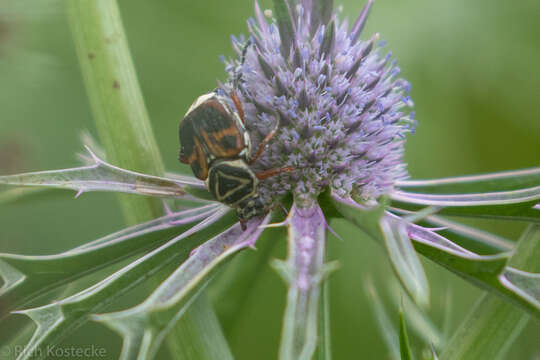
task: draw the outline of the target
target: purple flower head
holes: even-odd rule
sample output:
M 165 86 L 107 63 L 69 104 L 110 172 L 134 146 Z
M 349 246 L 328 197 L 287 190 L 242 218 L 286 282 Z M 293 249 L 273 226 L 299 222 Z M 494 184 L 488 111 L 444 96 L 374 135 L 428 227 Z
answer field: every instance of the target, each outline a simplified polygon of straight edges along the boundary
M 278 125 L 277 133 L 254 166 L 256 170 L 291 167 L 295 170 L 272 177 L 260 183 L 260 193 L 269 205 L 290 191 L 299 196 L 315 197 L 329 186 L 339 197 L 355 194 L 365 199 L 374 199 L 391 191 L 396 181 L 405 178 L 407 174 L 402 158 L 405 133 L 411 131 L 415 122 L 409 114 L 412 103 L 408 94 L 410 87 L 408 81 L 398 78 L 399 70 L 389 52 L 385 54 L 376 34 L 367 41 L 360 40 L 360 34 L 364 26 L 371 3 L 367 4 L 357 21 L 350 27 L 347 20 L 341 21 L 334 13 L 322 14 L 310 0 L 298 1 L 294 9 L 287 10 L 293 16 L 288 26 L 277 21 L 268 10 L 264 12 L 255 3 L 256 17 L 248 22 L 250 40 L 233 37 L 233 45 L 239 58 L 224 61 L 230 78 L 224 87 L 225 91 L 235 90 L 242 102 L 246 116 L 246 127 L 255 146 Z

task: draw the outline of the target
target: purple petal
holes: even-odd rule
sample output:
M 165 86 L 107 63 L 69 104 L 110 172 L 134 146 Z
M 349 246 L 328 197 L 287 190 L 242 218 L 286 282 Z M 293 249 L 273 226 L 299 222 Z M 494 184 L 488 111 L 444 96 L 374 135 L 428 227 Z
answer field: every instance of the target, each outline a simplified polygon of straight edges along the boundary
M 366 24 L 369 13 L 373 4 L 373 0 L 368 0 L 367 4 L 364 7 L 360 15 L 353 25 L 351 32 L 351 38 L 353 42 L 356 42 L 364 28 L 365 24 Z

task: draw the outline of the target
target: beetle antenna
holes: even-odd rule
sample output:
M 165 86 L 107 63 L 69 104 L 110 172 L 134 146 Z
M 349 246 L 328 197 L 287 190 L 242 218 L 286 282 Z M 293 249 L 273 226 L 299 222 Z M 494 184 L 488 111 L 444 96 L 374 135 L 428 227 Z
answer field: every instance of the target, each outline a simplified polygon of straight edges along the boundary
M 242 72 L 238 69 L 241 69 L 243 66 L 245 62 L 248 48 L 252 43 L 251 37 L 249 37 L 246 42 L 243 48 L 241 56 L 241 60 L 240 65 L 236 68 L 235 73 L 235 75 L 233 81 L 233 89 L 237 89 L 242 79 Z

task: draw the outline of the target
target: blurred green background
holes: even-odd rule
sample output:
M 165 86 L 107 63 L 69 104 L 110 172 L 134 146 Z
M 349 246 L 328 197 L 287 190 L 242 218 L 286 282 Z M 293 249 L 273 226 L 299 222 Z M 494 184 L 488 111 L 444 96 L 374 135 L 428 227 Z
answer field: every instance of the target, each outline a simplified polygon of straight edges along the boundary
M 412 94 L 419 122 L 416 135 L 408 137 L 406 157 L 412 178 L 427 178 L 540 166 L 540 1 L 467 0 L 377 0 L 363 37 L 379 32 L 399 62 L 403 76 L 413 84 Z M 78 134 L 84 129 L 96 133 L 61 0 L 0 0 L 0 174 L 75 166 L 77 162 L 74 154 L 82 149 Z M 223 65 L 217 60 L 220 54 L 231 55 L 230 34 L 246 33 L 245 20 L 252 15 L 252 1 L 119 0 L 124 23 L 148 109 L 165 163 L 170 171 L 187 171 L 177 163 L 177 124 L 195 97 L 215 87 L 216 79 L 224 79 Z M 365 289 L 365 279 L 371 277 L 383 293 L 392 282 L 390 267 L 383 251 L 348 225 L 337 221 L 333 226 L 345 240 L 329 239 L 329 257 L 340 261 L 343 267 L 331 277 L 331 328 L 335 359 L 386 359 L 388 352 L 377 329 Z M 107 194 L 87 194 L 75 201 L 69 196 L 0 207 L 0 251 L 30 254 L 45 254 L 67 249 L 122 228 L 122 217 L 115 197 Z M 234 320 L 224 323 L 231 346 L 238 359 L 276 359 L 286 288 L 275 272 L 265 265 L 259 281 Z M 447 302 L 451 304 L 451 315 L 445 327 L 453 330 L 481 294 L 479 290 L 432 264 L 425 262 L 432 289 L 432 315 L 435 322 L 441 325 Z M 109 359 L 117 358 L 121 340 L 102 326 L 91 324 L 75 332 L 64 344 L 85 346 L 96 343 L 105 348 Z M 540 323 L 529 325 L 510 350 L 507 359 L 538 359 Z M 514 239 L 518 237 L 524 225 L 482 221 L 474 223 Z M 343 15 L 353 19 L 359 12 L 364 1 L 343 0 Z M 273 257 L 284 257 L 285 240 L 276 244 Z M 7 337 L 10 329 L 1 329 L 0 342 Z M 262 1 L 262 6 L 269 7 L 270 1 Z M 276 242 L 275 237 L 262 240 Z

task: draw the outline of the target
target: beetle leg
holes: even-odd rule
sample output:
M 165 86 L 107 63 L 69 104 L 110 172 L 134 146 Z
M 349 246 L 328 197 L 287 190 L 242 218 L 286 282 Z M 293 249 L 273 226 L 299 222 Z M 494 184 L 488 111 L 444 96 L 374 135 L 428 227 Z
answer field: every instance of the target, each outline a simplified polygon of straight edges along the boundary
M 285 216 L 288 216 L 289 214 L 289 212 L 284 205 L 280 202 L 278 202 L 277 207 L 278 205 L 283 212 Z
M 244 114 L 243 107 L 240 100 L 236 94 L 236 93 L 233 89 L 230 94 L 230 96 L 237 110 L 241 120 L 243 125 L 245 125 L 245 119 Z
M 248 165 L 251 165 L 257 161 L 262 154 L 266 146 L 270 141 L 276 134 L 278 129 L 279 129 L 279 120 L 273 130 L 269 133 L 261 143 L 259 146 L 257 151 L 254 157 L 248 161 Z
M 279 207 L 280 209 L 286 217 L 289 215 L 289 211 L 287 209 L 284 204 L 278 201 L 278 202 L 273 205 L 270 209 L 272 211 L 273 211 Z
M 295 170 L 295 168 L 291 167 L 286 167 L 284 168 L 277 168 L 266 170 L 260 172 L 255 174 L 258 180 L 264 180 L 274 176 L 282 173 L 291 172 Z

